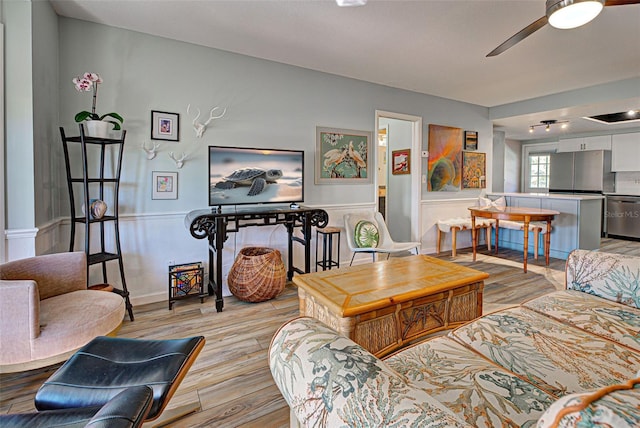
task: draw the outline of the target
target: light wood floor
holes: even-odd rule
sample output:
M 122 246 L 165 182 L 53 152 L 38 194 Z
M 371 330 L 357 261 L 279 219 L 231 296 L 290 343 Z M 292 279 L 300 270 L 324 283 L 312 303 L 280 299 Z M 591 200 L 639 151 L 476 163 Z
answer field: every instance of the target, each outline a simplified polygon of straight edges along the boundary
M 173 427 L 288 427 L 289 410 L 272 379 L 268 366 L 267 355 L 270 339 L 281 324 L 298 315 L 297 291 L 290 283 L 284 293 L 274 300 L 257 304 L 243 303 L 232 297 L 225 298 L 225 307 L 222 313 L 216 313 L 213 299 L 207 299 L 203 305 L 196 299 L 177 302 L 170 312 L 165 302 L 134 307 L 136 321 L 130 322 L 126 316 L 119 337 L 160 339 L 204 335 L 207 342 L 202 352 L 170 403 L 170 407 L 199 401 L 202 410 L 173 423 Z M 455 262 L 489 273 L 491 277 L 485 282 L 484 311 L 489 312 L 505 306 L 509 306 L 563 287 L 565 260 L 552 259 L 549 267 L 544 266 L 544 259 L 530 260 L 528 273 L 523 273 L 520 253 L 503 249 L 498 256 L 479 254 L 477 263 L 472 262 L 470 249 L 459 251 Z M 0 375 L 0 412 L 8 413 L 33 411 L 33 398 L 37 389 L 60 365 L 17 374 Z M 601 251 L 640 256 L 640 242 L 603 239 Z M 452 260 L 448 251 L 440 255 L 441 259 Z

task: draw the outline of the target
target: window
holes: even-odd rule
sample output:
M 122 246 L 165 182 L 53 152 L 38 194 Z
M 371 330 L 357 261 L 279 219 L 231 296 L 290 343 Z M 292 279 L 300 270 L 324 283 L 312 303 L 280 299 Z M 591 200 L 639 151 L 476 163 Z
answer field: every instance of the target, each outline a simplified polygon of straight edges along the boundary
M 548 189 L 549 181 L 549 168 L 550 154 L 543 154 L 538 153 L 529 155 L 529 189 L 536 190 Z

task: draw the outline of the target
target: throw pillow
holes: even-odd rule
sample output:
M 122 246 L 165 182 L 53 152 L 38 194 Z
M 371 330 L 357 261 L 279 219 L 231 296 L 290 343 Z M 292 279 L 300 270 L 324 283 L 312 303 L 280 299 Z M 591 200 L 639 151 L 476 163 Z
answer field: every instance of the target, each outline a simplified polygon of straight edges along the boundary
M 483 207 L 505 207 L 506 205 L 506 200 L 504 196 L 503 196 L 493 201 L 489 198 L 479 197 L 478 202 L 478 206 Z
M 377 226 L 371 222 L 365 220 L 361 220 L 356 224 L 354 236 L 355 242 L 358 247 L 363 248 L 377 248 L 379 241 L 379 232 Z

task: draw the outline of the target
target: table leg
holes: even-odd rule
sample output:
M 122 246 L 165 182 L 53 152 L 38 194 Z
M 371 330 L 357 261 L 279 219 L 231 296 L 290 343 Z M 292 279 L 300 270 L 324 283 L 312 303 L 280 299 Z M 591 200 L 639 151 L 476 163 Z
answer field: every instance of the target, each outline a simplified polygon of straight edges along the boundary
M 476 250 L 477 252 L 476 245 L 476 233 L 477 233 L 475 225 L 476 221 L 475 217 L 472 213 L 471 217 L 472 235 L 472 244 L 473 260 L 475 263 L 476 259 Z
M 497 255 L 498 254 L 499 244 L 499 228 L 500 230 L 499 223 L 499 219 L 496 219 L 495 226 L 495 241 L 494 245 L 495 249 L 494 253 Z
M 530 216 L 525 216 L 524 219 L 524 246 L 523 263 L 524 271 L 526 274 L 527 270 L 528 247 L 528 245 Z
M 311 236 L 312 230 L 311 217 L 312 217 L 310 213 L 306 213 L 304 216 L 304 225 L 303 225 L 305 260 L 305 273 L 311 273 L 311 250 L 310 246 L 311 242 Z
M 293 259 L 293 238 L 294 226 L 291 221 L 285 225 L 287 230 L 288 236 L 288 263 L 287 280 L 290 281 L 292 280 L 294 272 Z M 307 245 L 309 244 L 304 244 Z
M 545 260 L 547 267 L 549 264 L 549 259 L 550 245 L 551 225 L 551 219 L 547 219 L 547 232 L 545 238 L 545 250 L 544 248 L 545 254 Z
M 216 259 L 216 282 L 215 286 L 216 302 L 216 308 L 217 312 L 222 312 L 224 303 L 222 293 L 222 270 L 223 260 L 222 258 L 224 241 L 226 240 L 226 221 L 221 217 L 216 220 L 216 235 L 215 239 Z

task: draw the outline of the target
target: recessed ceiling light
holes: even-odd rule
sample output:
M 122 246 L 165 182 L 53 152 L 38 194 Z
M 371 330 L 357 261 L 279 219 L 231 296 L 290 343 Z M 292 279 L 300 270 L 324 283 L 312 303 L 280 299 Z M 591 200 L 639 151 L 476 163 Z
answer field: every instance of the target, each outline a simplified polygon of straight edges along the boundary
M 339 6 L 343 7 L 362 6 L 366 5 L 367 1 L 368 0 L 336 0 L 336 2 Z
M 613 125 L 617 124 L 635 122 L 640 121 L 640 118 L 638 114 L 640 110 L 636 109 L 633 109 L 623 112 L 612 113 L 592 116 L 582 118 L 609 125 Z

